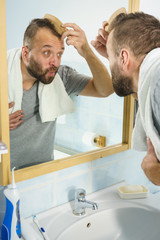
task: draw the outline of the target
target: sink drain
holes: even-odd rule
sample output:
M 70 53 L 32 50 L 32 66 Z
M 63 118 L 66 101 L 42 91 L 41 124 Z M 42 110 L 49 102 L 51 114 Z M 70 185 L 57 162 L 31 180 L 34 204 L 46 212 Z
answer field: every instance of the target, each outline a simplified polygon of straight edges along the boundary
M 91 223 L 88 223 L 87 226 L 87 228 L 90 228 L 91 227 Z

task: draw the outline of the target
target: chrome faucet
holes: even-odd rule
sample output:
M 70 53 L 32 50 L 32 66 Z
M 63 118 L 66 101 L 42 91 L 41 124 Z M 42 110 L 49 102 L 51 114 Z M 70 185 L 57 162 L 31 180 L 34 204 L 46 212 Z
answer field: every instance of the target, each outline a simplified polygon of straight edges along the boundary
M 85 213 L 85 209 L 88 208 L 92 208 L 94 210 L 98 209 L 98 205 L 94 202 L 87 201 L 85 198 L 86 194 L 86 191 L 83 189 L 77 189 L 75 192 L 75 198 L 74 207 L 73 214 L 80 216 L 80 215 L 84 215 Z

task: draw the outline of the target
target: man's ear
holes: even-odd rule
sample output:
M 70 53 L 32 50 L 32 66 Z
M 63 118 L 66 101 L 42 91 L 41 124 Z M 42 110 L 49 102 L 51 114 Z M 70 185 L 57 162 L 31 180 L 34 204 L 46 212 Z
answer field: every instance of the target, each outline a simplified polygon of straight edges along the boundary
M 122 49 L 120 53 L 120 63 L 121 67 L 123 70 L 124 71 L 128 71 L 129 67 L 130 60 L 130 56 L 128 50 L 126 49 Z
M 27 46 L 23 46 L 22 49 L 22 59 L 24 63 L 27 63 L 28 61 L 29 52 L 29 48 Z

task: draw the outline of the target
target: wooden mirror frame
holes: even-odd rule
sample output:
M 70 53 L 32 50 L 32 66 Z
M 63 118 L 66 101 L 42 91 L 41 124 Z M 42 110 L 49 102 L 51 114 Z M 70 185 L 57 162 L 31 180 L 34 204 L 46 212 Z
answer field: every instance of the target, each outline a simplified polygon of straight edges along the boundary
M 130 96 L 124 98 L 123 123 L 123 128 L 122 143 L 114 145 L 100 149 L 78 154 L 62 159 L 50 161 L 49 162 L 40 164 L 15 171 L 15 178 L 16 182 L 25 180 L 45 174 L 60 170 L 66 168 L 71 167 L 83 163 L 101 158 L 127 150 L 131 148 L 131 137 L 133 126 L 134 104 L 134 99 Z M 1 156 L 0 171 L 0 185 L 5 186 L 11 183 L 10 158 L 10 148 L 9 125 L 8 102 L 8 90 L 7 67 L 7 52 L 6 29 L 6 15 L 5 0 L 0 0 L 0 36 L 4 36 L 0 38 L 0 140 L 6 144 L 8 148 L 8 153 Z M 139 9 L 140 0 L 128 0 L 128 12 L 138 11 Z

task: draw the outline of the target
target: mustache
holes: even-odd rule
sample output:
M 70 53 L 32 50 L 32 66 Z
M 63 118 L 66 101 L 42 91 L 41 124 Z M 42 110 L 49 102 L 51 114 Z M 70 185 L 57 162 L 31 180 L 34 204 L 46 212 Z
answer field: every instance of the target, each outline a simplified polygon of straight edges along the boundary
M 46 71 L 48 72 L 53 71 L 57 72 L 58 71 L 58 67 L 54 66 L 53 66 Z
M 60 67 L 52 66 L 51 68 L 47 69 L 46 70 L 41 76 L 45 76 L 48 72 L 55 71 L 56 74 L 57 72 L 59 68 Z
M 59 67 L 52 66 L 51 68 L 45 70 L 47 71 L 43 72 L 44 73 L 40 75 L 40 73 L 37 77 L 37 79 L 41 79 L 46 77 L 45 76 L 48 72 L 53 71 L 55 71 L 55 75 L 58 71 Z M 44 83 L 42 80 L 40 81 Z M 46 84 L 46 83 L 45 82 L 45 84 Z

